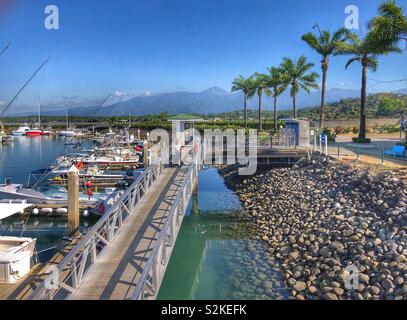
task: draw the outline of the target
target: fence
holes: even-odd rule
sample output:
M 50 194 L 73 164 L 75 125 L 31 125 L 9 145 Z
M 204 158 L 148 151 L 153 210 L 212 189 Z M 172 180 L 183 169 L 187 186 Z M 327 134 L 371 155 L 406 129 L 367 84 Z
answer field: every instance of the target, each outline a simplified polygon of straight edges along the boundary
M 357 144 L 353 145 L 349 144 L 337 144 L 335 143 L 329 144 L 329 142 L 325 144 L 316 143 L 314 142 L 313 146 L 313 150 L 331 156 L 338 158 L 345 158 L 357 160 L 364 160 L 371 159 L 367 162 L 374 164 L 375 163 L 383 165 L 385 164 L 385 161 L 390 161 L 395 159 L 402 160 L 401 164 L 402 166 L 404 161 L 407 166 L 407 157 L 399 157 L 395 158 L 391 156 L 385 154 L 386 148 L 383 147 L 381 148 L 370 145 L 365 145 Z
M 180 191 L 172 205 L 164 226 L 160 232 L 157 242 L 144 268 L 133 295 L 132 299 L 136 300 L 155 299 L 158 293 L 176 239 L 195 184 L 198 178 L 198 174 L 201 164 L 201 152 L 197 152 L 188 168 L 180 187 Z

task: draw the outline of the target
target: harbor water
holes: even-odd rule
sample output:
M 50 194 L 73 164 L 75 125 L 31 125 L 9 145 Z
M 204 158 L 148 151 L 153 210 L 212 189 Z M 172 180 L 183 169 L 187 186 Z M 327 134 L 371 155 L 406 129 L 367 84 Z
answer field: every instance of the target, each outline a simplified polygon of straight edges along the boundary
M 219 299 L 286 299 L 290 291 L 285 287 L 284 282 L 277 263 L 267 250 L 267 244 L 256 236 L 256 229 L 244 211 L 236 194 L 225 186 L 223 179 L 218 173 L 216 169 L 210 169 L 199 172 L 198 197 L 191 199 L 187 213 L 183 221 L 159 294 L 158 299 L 206 300 Z
M 65 146 L 66 139 L 55 136 L 46 136 L 30 137 L 23 136 L 19 137 L 14 137 L 14 143 L 0 144 L 0 183 L 4 183 L 4 178 L 12 178 L 13 183 L 17 183 L 26 184 L 30 172 L 35 170 L 45 168 L 52 164 L 59 155 L 73 150 L 72 147 Z M 37 217 L 33 216 L 23 217 L 19 215 L 15 215 L 0 221 L 0 236 L 19 236 L 37 238 L 37 249 L 40 261 L 47 261 L 61 247 L 65 245 L 63 238 L 67 233 L 68 229 L 66 218 L 58 217 Z M 97 217 L 90 216 L 86 218 L 81 217 L 81 223 L 80 228 L 83 233 L 97 221 Z
M 4 183 L 4 179 L 10 177 L 12 178 L 13 183 L 20 183 L 24 184 L 27 182 L 30 172 L 47 167 L 54 162 L 57 156 L 74 150 L 72 146 L 65 146 L 66 138 L 55 136 L 35 136 L 31 137 L 25 136 L 18 136 L 14 138 L 14 143 L 0 144 L 0 183 Z

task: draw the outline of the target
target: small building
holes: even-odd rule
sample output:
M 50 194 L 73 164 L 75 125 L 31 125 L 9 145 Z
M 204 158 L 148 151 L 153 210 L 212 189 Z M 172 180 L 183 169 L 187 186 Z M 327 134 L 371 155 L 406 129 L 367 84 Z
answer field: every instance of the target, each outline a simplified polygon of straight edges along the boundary
M 180 164 L 180 157 L 175 156 L 176 153 L 181 153 L 183 148 L 188 144 L 193 144 L 194 138 L 194 124 L 201 122 L 204 122 L 204 118 L 190 114 L 184 113 L 169 117 L 168 121 L 172 123 L 172 145 L 173 163 Z
M 280 119 L 284 124 L 285 129 L 293 135 L 293 139 L 296 146 L 308 147 L 310 142 L 310 123 L 308 120 L 302 119 L 292 118 L 288 118 L 286 119 Z

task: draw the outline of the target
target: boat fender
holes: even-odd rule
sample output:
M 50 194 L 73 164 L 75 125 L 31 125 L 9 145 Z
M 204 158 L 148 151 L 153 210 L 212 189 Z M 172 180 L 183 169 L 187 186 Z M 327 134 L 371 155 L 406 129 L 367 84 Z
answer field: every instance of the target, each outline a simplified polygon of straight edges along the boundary
M 89 216 L 89 211 L 88 210 L 84 210 L 82 213 L 83 217 L 85 217 L 85 218 Z
M 33 216 L 34 215 L 38 215 L 39 211 L 39 209 L 37 208 L 33 208 L 32 211 Z
M 58 214 L 67 214 L 68 210 L 67 208 L 58 208 L 54 211 Z
M 40 211 L 42 214 L 51 214 L 53 211 L 53 209 L 51 208 L 41 208 Z

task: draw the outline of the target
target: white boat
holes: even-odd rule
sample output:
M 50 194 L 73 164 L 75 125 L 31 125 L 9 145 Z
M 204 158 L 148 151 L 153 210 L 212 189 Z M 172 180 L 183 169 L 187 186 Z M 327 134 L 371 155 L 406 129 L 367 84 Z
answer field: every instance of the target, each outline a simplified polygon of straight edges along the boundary
M 63 205 L 67 204 L 68 198 L 68 194 L 66 189 L 60 186 L 37 186 L 34 188 L 25 188 L 20 184 L 11 184 L 0 184 L 0 202 L 9 199 L 15 201 L 20 201 L 24 200 L 31 204 L 58 204 Z M 100 196 L 104 196 L 104 193 L 94 193 L 92 197 L 88 197 L 86 194 L 80 193 L 79 198 L 80 203 L 86 206 L 91 206 L 97 202 Z
M 36 239 L 19 237 L 4 236 L 0 236 L 0 283 L 16 283 L 30 272 L 31 268 L 31 259 L 35 252 Z
M 12 135 L 15 136 L 21 136 L 26 135 L 27 131 L 30 131 L 30 127 L 25 125 L 24 126 L 20 126 L 17 130 L 12 131 Z
M 9 142 L 13 142 L 14 140 L 12 135 L 0 135 L 0 142 L 4 142 L 5 143 Z
M 16 283 L 30 272 L 32 266 L 31 263 L 31 259 L 35 253 L 36 239 L 10 236 L 0 236 L 0 283 Z M 32 205 L 22 202 L 14 202 L 10 200 L 10 201 L 6 203 L 4 202 L 0 203 L 0 220 L 19 212 L 23 209 Z
M 64 130 L 59 132 L 59 136 L 72 137 L 76 136 L 76 132 L 71 130 Z

